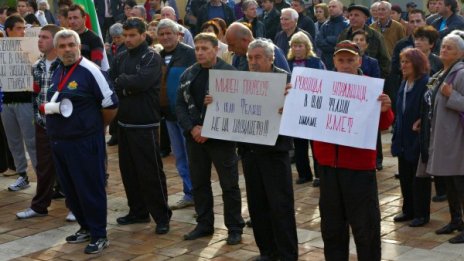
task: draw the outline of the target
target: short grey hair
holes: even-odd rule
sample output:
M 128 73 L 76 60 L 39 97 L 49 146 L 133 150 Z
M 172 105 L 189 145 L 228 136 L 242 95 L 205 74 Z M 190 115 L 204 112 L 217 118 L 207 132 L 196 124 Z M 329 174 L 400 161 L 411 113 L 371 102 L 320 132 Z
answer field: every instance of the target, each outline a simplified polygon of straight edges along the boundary
M 374 2 L 371 6 L 370 8 L 371 10 L 378 7 L 380 4 L 380 2 Z
M 54 37 L 53 42 L 55 48 L 57 47 L 57 43 L 59 39 L 70 38 L 68 37 L 73 37 L 76 44 L 80 46 L 81 42 L 79 35 L 73 30 L 68 29 L 64 29 L 57 32 Z
M 242 2 L 242 10 L 245 11 L 251 6 L 253 5 L 258 6 L 258 5 L 257 1 L 253 0 L 246 0 Z
M 291 8 L 284 8 L 281 10 L 281 14 L 286 13 L 284 12 L 289 12 L 291 16 L 294 21 L 298 21 L 299 15 L 297 11 Z
M 123 34 L 123 25 L 120 23 L 116 23 L 112 25 L 109 29 L 109 35 L 112 36 L 119 36 Z
M 157 27 L 157 29 L 158 33 L 160 29 L 169 28 L 175 33 L 179 33 L 180 29 L 180 25 L 174 21 L 170 20 L 172 19 L 164 18 L 166 19 L 161 19 Z
M 387 6 L 385 7 L 389 10 L 391 10 L 392 6 L 393 5 L 389 2 L 385 1 L 380 1 L 379 4 L 379 6 Z
M 147 19 L 147 15 L 145 7 L 142 5 L 137 5 L 132 8 L 135 9 L 139 10 L 140 14 L 141 12 L 142 18 L 146 20 Z
M 264 51 L 266 56 L 273 59 L 274 61 L 274 53 L 275 47 L 273 43 L 270 40 L 262 38 L 258 38 L 254 40 L 249 44 L 248 49 L 247 56 L 249 51 L 258 48 L 263 48 Z
M 458 30 L 453 30 L 452 32 L 447 35 L 443 38 L 443 42 L 447 40 L 450 40 L 454 42 L 457 46 L 460 51 L 464 51 L 464 31 Z
M 47 0 L 41 0 L 37 1 L 37 3 L 38 5 L 43 4 L 45 4 L 47 10 L 51 9 L 50 8 L 50 6 Z

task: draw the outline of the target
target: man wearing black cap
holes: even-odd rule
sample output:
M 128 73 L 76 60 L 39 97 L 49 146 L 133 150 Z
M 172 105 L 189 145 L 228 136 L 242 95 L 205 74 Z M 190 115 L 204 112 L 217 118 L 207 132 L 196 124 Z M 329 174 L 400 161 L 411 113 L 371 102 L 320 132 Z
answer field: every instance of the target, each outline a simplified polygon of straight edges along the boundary
M 380 224 L 380 214 L 375 170 L 376 164 L 376 150 L 362 149 L 322 142 L 314 141 L 315 156 L 320 164 L 320 198 L 319 205 L 321 216 L 321 231 L 324 244 L 324 254 L 326 260 L 349 260 L 349 228 L 350 226 L 357 246 L 357 259 L 363 261 L 380 261 L 381 257 Z M 360 75 L 359 67 L 361 63 L 360 49 L 354 42 L 345 40 L 336 45 L 333 60 L 336 71 L 344 73 Z M 393 114 L 390 109 L 391 101 L 387 95 L 381 94 L 378 99 L 381 103 L 381 109 L 380 122 L 371 122 L 382 130 L 389 127 L 393 121 Z
M 372 29 L 365 24 L 370 15 L 369 9 L 367 7 L 360 5 L 353 5 L 348 8 L 349 16 L 350 26 L 343 31 L 340 35 L 338 39 L 339 42 L 345 40 L 352 39 L 352 33 L 360 29 L 364 30 L 367 34 L 367 38 L 369 45 L 366 52 L 369 56 L 374 58 L 378 60 L 381 70 L 381 77 L 385 78 L 389 75 L 390 69 L 390 57 L 388 53 L 386 48 L 384 39 L 382 35 L 378 32 Z

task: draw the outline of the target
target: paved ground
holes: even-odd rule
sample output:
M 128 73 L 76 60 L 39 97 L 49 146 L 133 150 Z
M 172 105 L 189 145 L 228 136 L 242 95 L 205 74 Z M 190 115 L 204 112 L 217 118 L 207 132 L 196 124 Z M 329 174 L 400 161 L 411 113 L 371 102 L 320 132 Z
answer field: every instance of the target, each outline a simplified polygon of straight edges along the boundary
M 35 182 L 31 182 L 31 188 L 18 192 L 10 192 L 5 188 L 17 177 L 0 177 L 0 260 L 86 260 L 94 258 L 100 260 L 248 260 L 258 255 L 251 228 L 245 228 L 242 245 L 228 246 L 225 242 L 227 232 L 223 224 L 221 192 L 218 184 L 217 177 L 213 174 L 213 187 L 215 197 L 216 229 L 212 237 L 191 241 L 183 241 L 181 236 L 194 228 L 193 208 L 174 211 L 170 233 L 161 236 L 154 234 L 154 223 L 138 225 L 118 226 L 114 219 L 127 213 L 126 199 L 118 168 L 117 148 L 111 146 L 108 150 L 109 156 L 108 214 L 108 234 L 111 246 L 100 255 L 87 255 L 83 253 L 84 244 L 68 244 L 64 242 L 65 236 L 72 234 L 78 229 L 76 224 L 65 222 L 67 211 L 63 200 L 53 201 L 48 216 L 26 220 L 16 220 L 15 213 L 28 207 L 35 190 Z M 384 134 L 385 169 L 377 174 L 382 215 L 382 259 L 387 260 L 418 260 L 425 261 L 464 260 L 464 248 L 459 245 L 452 245 L 446 242 L 450 235 L 436 236 L 433 231 L 448 222 L 449 218 L 446 203 L 432 203 L 431 222 L 422 228 L 411 228 L 404 224 L 392 223 L 392 217 L 400 211 L 401 201 L 399 182 L 392 177 L 397 168 L 396 160 L 389 155 L 389 134 Z M 307 184 L 294 186 L 296 215 L 298 231 L 300 260 L 323 260 L 323 244 L 320 232 L 320 218 L 318 206 L 319 190 Z M 169 201 L 174 204 L 182 195 L 182 183 L 178 176 L 171 156 L 164 160 L 169 192 Z M 243 217 L 248 218 L 244 180 L 240 175 L 240 186 L 242 190 Z M 353 241 L 351 247 L 351 260 L 357 260 Z M 31 180 L 36 181 L 31 171 Z M 292 176 L 296 177 L 295 169 Z

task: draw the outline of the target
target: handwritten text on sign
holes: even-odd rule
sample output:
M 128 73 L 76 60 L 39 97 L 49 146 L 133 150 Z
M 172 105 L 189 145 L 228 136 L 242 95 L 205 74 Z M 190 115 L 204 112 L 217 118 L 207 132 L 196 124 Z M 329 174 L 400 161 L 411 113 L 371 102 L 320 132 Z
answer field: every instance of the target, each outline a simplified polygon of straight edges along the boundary
M 275 73 L 262 73 L 237 71 L 209 70 L 209 93 L 213 98 L 213 103 L 208 105 L 202 130 L 202 136 L 211 138 L 267 145 L 274 145 L 278 137 L 279 127 L 281 116 L 278 112 L 284 101 L 284 92 L 287 74 Z
M 384 80 L 362 76 L 298 67 L 293 70 L 291 83 L 292 88 L 286 97 L 280 130 L 280 134 L 290 136 L 367 149 L 375 149 L 380 115 L 380 102 L 376 100 L 382 92 Z
M 32 74 L 32 63 L 39 58 L 40 54 L 37 43 L 38 39 L 37 37 L 22 37 L 20 38 L 12 37 L 10 38 L 0 38 L 0 86 L 2 87 L 2 91 L 7 92 L 11 92 L 28 91 L 32 90 L 33 81 Z

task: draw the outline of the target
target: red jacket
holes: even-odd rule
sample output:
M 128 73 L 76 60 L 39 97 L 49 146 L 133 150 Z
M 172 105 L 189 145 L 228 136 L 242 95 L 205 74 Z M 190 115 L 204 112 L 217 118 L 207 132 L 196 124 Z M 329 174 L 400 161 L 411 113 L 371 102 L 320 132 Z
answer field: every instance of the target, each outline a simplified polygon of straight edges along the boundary
M 376 150 L 361 149 L 345 146 L 322 142 L 314 141 L 314 153 L 319 165 L 337 168 L 343 168 L 353 170 L 374 170 L 376 167 Z M 379 131 L 387 129 L 393 122 L 394 116 L 392 110 L 385 111 L 387 112 L 382 112 L 380 118 Z

